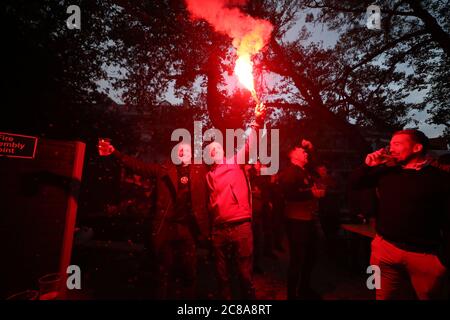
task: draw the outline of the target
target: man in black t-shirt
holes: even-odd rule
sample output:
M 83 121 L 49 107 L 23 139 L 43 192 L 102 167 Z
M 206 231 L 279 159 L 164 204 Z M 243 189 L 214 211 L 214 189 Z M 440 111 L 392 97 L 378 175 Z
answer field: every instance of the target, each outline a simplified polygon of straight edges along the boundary
M 390 142 L 390 153 L 382 149 L 367 155 L 365 165 L 354 172 L 351 179 L 352 186 L 357 189 L 376 187 L 378 196 L 378 211 L 376 223 L 377 234 L 372 243 L 371 264 L 379 267 L 381 272 L 381 288 L 377 289 L 376 298 L 381 300 L 388 299 L 402 299 L 404 290 L 411 284 L 418 299 L 433 299 L 442 297 L 446 268 L 443 263 L 443 257 L 439 255 L 445 246 L 445 235 L 448 231 L 450 209 L 450 181 L 448 173 L 433 166 L 427 156 L 428 138 L 420 131 L 411 129 L 395 132 Z

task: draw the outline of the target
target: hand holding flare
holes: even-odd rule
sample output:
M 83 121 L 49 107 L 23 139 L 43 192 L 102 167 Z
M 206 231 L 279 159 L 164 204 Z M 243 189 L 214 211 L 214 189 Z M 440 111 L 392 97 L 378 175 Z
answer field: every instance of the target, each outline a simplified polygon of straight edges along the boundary
M 255 107 L 255 114 L 256 118 L 262 117 L 263 119 L 265 114 L 266 108 L 263 102 L 259 102 Z
M 264 125 L 265 113 L 266 109 L 264 104 L 265 103 L 261 102 L 256 105 L 254 110 L 255 114 L 255 122 L 254 122 L 257 126 L 262 128 Z

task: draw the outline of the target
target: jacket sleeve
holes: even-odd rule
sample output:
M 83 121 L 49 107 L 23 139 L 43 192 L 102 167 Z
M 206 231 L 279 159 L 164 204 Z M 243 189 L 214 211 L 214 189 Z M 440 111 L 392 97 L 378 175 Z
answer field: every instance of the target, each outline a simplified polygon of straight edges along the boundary
M 358 190 L 376 187 L 378 183 L 379 177 L 386 171 L 386 167 L 382 166 L 370 167 L 364 164 L 356 169 L 351 173 L 349 181 L 350 183 L 350 188 L 354 190 Z
M 154 177 L 161 173 L 163 169 L 161 165 L 157 164 L 150 163 L 146 163 L 140 160 L 130 156 L 121 153 L 116 150 L 113 153 L 113 155 L 123 166 L 132 170 L 138 174 L 149 177 Z

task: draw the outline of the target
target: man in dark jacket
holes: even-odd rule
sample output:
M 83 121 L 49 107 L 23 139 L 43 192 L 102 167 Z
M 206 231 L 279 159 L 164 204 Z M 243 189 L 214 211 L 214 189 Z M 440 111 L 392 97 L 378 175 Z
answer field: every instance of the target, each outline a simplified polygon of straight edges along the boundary
M 315 260 L 316 252 L 316 244 L 315 213 L 318 208 L 318 199 L 325 195 L 324 190 L 316 187 L 312 176 L 306 168 L 308 163 L 309 157 L 306 146 L 300 147 L 296 146 L 289 152 L 290 163 L 286 169 L 280 174 L 280 182 L 284 194 L 285 202 L 285 214 L 287 221 L 287 233 L 289 245 L 289 260 L 287 286 L 287 297 L 289 300 L 302 299 L 318 299 L 317 294 L 312 290 L 310 282 L 311 275 Z
M 170 161 L 163 165 L 147 163 L 123 154 L 116 150 L 109 142 L 101 141 L 99 145 L 100 155 L 105 156 L 113 155 L 117 159 L 126 167 L 141 175 L 156 178 L 156 204 L 152 221 L 151 234 L 152 249 L 155 254 L 159 268 L 159 275 L 158 298 L 162 299 L 173 298 L 191 299 L 196 298 L 195 294 L 196 274 L 196 249 L 198 241 L 209 237 L 210 232 L 206 201 L 207 195 L 204 166 L 191 164 L 191 145 L 180 143 L 178 147 L 178 156 L 181 161 L 181 165 L 175 165 Z
M 390 142 L 390 155 L 383 148 L 368 155 L 364 166 L 356 170 L 352 176 L 351 183 L 354 188 L 377 188 L 378 200 L 378 213 L 376 219 L 376 236 L 372 243 L 371 264 L 380 267 L 381 288 L 376 291 L 376 299 L 403 299 L 405 288 L 413 287 L 417 298 L 422 299 L 442 298 L 442 291 L 445 280 L 446 268 L 440 255 L 445 244 L 444 235 L 448 230 L 450 211 L 450 178 L 448 173 L 433 166 L 427 158 L 428 139 L 421 131 L 409 129 L 395 132 Z

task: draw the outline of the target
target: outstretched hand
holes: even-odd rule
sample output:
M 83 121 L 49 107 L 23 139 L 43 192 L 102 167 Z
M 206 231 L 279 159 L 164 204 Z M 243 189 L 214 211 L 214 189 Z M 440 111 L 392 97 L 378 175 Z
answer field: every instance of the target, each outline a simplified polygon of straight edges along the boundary
M 114 151 L 115 150 L 111 143 L 108 141 L 101 139 L 100 139 L 98 143 L 98 147 L 99 155 L 102 156 L 107 156 L 111 155 Z

